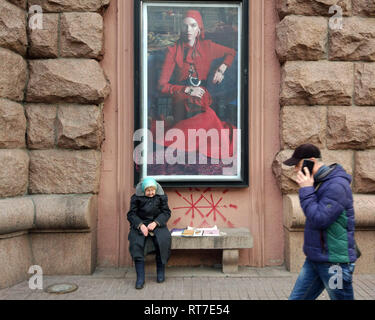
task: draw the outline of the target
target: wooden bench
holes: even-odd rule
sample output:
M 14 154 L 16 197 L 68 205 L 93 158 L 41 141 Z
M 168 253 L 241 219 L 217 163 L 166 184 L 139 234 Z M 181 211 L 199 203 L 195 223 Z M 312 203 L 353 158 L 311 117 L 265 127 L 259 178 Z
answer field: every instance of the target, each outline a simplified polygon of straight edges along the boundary
M 222 236 L 211 236 L 189 237 L 172 236 L 172 242 L 171 249 L 223 249 L 222 258 L 222 271 L 225 273 L 234 273 L 238 272 L 238 267 L 239 249 L 249 248 L 253 248 L 253 239 L 250 231 L 246 228 L 224 228 L 219 231 L 226 234 Z

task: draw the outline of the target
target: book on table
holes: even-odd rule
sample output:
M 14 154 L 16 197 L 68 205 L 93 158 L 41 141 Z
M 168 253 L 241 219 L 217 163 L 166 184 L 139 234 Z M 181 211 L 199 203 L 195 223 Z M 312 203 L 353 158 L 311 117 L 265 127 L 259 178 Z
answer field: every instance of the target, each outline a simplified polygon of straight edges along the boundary
M 220 231 L 218 229 L 214 229 L 212 230 L 204 230 L 203 232 L 203 236 L 220 236 Z
M 186 229 L 184 228 L 174 228 L 170 231 L 172 236 L 181 236 L 183 232 Z
M 181 236 L 185 237 L 189 236 L 190 237 L 194 236 L 194 229 L 186 229 L 182 232 Z
M 171 235 L 174 236 L 190 237 L 209 236 L 221 236 L 220 231 L 217 227 L 216 224 L 214 227 L 208 228 L 198 228 L 190 227 L 190 226 L 186 228 L 173 228 L 171 231 Z
M 194 235 L 192 236 L 202 236 L 203 234 L 203 230 L 198 229 L 194 229 Z

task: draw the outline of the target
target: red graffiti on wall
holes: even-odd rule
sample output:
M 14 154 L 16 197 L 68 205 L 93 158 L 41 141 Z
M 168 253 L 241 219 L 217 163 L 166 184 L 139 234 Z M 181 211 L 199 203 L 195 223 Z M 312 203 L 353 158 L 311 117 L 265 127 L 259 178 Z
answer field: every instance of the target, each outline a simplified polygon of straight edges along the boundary
M 225 195 L 229 190 L 224 190 L 221 195 L 215 195 L 211 192 L 211 188 L 207 188 L 202 191 L 197 188 L 190 188 L 189 191 L 191 192 L 189 196 L 185 196 L 175 189 L 175 192 L 183 202 L 181 206 L 174 207 L 173 210 L 184 210 L 184 212 L 180 215 L 185 216 L 191 215 L 191 220 L 190 225 L 193 226 L 193 220 L 197 217 L 204 219 L 199 226 L 200 227 L 210 226 L 209 225 L 206 219 L 212 219 L 215 224 L 219 217 L 223 222 L 225 222 L 228 227 L 234 227 L 234 224 L 226 216 L 227 209 L 229 208 L 237 210 L 237 205 L 230 203 L 226 205 L 225 199 Z M 173 225 L 176 225 L 182 218 L 181 216 L 173 221 Z M 201 193 L 191 193 L 194 191 L 197 191 Z

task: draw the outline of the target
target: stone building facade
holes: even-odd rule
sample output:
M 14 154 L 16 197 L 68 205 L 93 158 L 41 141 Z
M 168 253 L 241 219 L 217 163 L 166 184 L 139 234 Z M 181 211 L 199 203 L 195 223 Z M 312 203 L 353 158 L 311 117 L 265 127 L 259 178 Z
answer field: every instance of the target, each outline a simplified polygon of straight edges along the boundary
M 374 272 L 375 254 L 374 248 L 375 206 L 375 168 L 374 164 L 375 110 L 374 82 L 375 70 L 375 5 L 373 1 L 360 0 L 328 1 L 289 1 L 280 0 L 275 3 L 281 20 L 276 27 L 277 41 L 277 55 L 282 66 L 280 93 L 280 130 L 281 150 L 276 157 L 273 168 L 284 197 L 284 218 L 285 252 L 286 266 L 293 271 L 299 270 L 304 259 L 301 249 L 303 238 L 304 216 L 298 201 L 298 187 L 294 180 L 293 169 L 280 164 L 291 155 L 293 149 L 303 143 L 312 143 L 321 148 L 323 161 L 328 164 L 339 163 L 353 176 L 352 188 L 354 195 L 356 215 L 356 239 L 364 254 L 358 262 L 357 270 L 361 272 Z M 337 4 L 339 16 L 330 14 L 329 7 Z
M 0 288 L 12 285 L 27 278 L 30 265 L 41 265 L 44 274 L 89 274 L 98 266 L 124 266 L 132 264 L 128 251 L 126 213 L 131 195 L 134 191 L 132 149 L 133 119 L 133 0 L 0 0 L 0 271 Z M 297 188 L 292 171 L 281 164 L 299 144 L 309 142 L 320 146 L 325 163 L 339 162 L 352 175 L 357 224 L 357 241 L 363 253 L 358 263 L 358 272 L 375 272 L 375 148 L 375 4 L 369 0 L 251 0 L 249 6 L 249 97 L 249 120 L 250 184 L 249 188 L 199 190 L 192 188 L 167 190 L 173 215 L 170 227 L 183 227 L 195 221 L 183 212 L 178 211 L 183 196 L 194 198 L 210 191 L 212 199 L 225 199 L 225 219 L 209 217 L 199 223 L 216 224 L 220 227 L 248 227 L 254 236 L 254 248 L 240 251 L 241 265 L 261 266 L 285 264 L 292 271 L 298 271 L 304 258 L 302 251 L 304 217 L 298 203 Z M 192 252 L 189 258 L 175 251 L 170 261 L 171 265 L 203 263 L 214 264 L 218 262 L 219 253 Z M 329 10 L 332 5 L 338 5 L 343 16 L 334 21 Z M 42 18 L 35 13 L 42 9 Z
M 99 189 L 101 147 L 104 137 L 103 114 L 103 102 L 110 91 L 110 85 L 99 63 L 104 54 L 103 11 L 110 1 L 60 1 L 20 0 L 10 1 L 0 0 L 0 9 L 0 270 L 0 287 L 8 286 L 24 279 L 30 266 L 35 265 L 42 266 L 44 274 L 68 273 L 79 274 L 92 272 L 96 265 L 96 236 L 97 196 Z M 32 14 L 34 9 L 43 11 L 42 16 Z

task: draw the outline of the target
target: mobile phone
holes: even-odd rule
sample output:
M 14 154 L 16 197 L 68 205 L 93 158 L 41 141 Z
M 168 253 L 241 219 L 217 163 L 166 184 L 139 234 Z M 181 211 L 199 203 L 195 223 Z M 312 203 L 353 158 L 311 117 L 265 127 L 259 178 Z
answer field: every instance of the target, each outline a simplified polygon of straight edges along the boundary
M 314 161 L 306 159 L 304 159 L 302 167 L 302 173 L 305 174 L 304 168 L 307 167 L 310 173 L 311 176 L 312 172 L 315 162 L 314 164 Z

